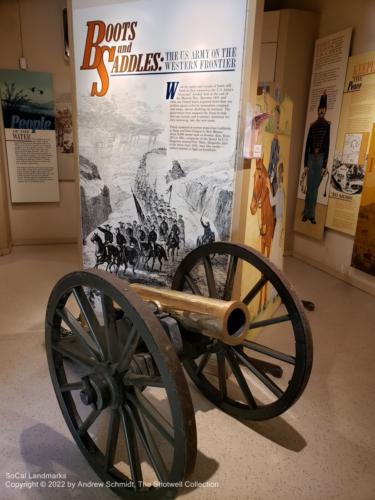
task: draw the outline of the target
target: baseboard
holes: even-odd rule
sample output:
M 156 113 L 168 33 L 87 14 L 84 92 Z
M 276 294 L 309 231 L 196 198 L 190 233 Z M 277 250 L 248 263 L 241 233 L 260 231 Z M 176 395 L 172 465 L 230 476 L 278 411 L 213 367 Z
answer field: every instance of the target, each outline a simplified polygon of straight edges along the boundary
M 6 247 L 0 248 L 0 256 L 8 255 L 10 252 L 11 254 L 12 246 L 11 244 L 9 247 Z
M 56 239 L 52 238 L 41 239 L 37 238 L 39 239 L 22 239 L 13 241 L 13 246 L 26 246 L 31 245 L 29 246 L 40 245 L 48 245 L 69 244 L 77 244 L 79 239 L 75 238 L 60 238 Z
M 342 273 L 331 268 L 325 264 L 305 256 L 305 255 L 295 251 L 293 251 L 293 257 L 314 267 L 320 270 L 325 272 L 330 275 L 347 283 L 375 297 L 375 286 L 368 285 L 368 284 L 355 277 Z

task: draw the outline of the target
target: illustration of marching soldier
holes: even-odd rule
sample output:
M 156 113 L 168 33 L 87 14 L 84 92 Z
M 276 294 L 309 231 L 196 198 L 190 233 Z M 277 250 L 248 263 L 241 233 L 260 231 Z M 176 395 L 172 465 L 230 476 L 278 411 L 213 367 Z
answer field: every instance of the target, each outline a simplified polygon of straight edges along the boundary
M 178 217 L 177 224 L 180 232 L 179 236 L 181 241 L 183 242 L 183 246 L 185 247 L 185 224 L 182 216 L 181 213 Z
M 315 212 L 319 187 L 322 179 L 327 173 L 327 162 L 329 153 L 330 141 L 330 123 L 324 118 L 327 110 L 327 95 L 325 90 L 321 97 L 318 108 L 318 119 L 311 124 L 308 134 L 305 148 L 304 163 L 304 169 L 301 180 L 301 185 L 302 191 L 304 191 L 303 184 L 306 177 L 306 191 L 304 208 L 302 216 L 302 222 L 309 220 L 312 224 L 316 224 Z

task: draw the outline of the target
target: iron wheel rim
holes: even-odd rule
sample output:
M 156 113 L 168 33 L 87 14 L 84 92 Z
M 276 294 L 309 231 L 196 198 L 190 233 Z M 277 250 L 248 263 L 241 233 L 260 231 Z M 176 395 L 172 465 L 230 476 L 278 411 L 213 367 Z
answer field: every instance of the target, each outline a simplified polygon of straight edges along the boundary
M 103 271 L 92 270 L 69 274 L 61 279 L 54 288 L 49 299 L 46 316 L 46 347 L 48 363 L 52 382 L 63 416 L 75 441 L 88 462 L 104 483 L 111 483 L 110 488 L 123 498 L 143 498 L 147 499 L 172 498 L 176 495 L 178 484 L 193 471 L 196 457 L 196 432 L 195 419 L 190 395 L 180 362 L 161 325 L 147 304 L 131 290 L 127 282 Z M 177 485 L 174 487 L 146 487 L 135 489 L 131 486 L 126 487 L 122 485 L 137 481 L 138 466 L 142 469 L 142 465 L 137 463 L 137 452 L 133 457 L 133 468 L 130 479 L 113 465 L 108 468 L 107 456 L 117 452 L 109 451 L 111 443 L 111 431 L 117 433 L 116 443 L 118 447 L 119 435 L 119 425 L 123 432 L 127 447 L 139 446 L 142 433 L 155 422 L 149 420 L 150 416 L 140 409 L 140 401 L 147 406 L 139 386 L 128 387 L 119 398 L 118 408 L 104 407 L 100 413 L 108 410 L 111 429 L 107 429 L 106 449 L 105 453 L 97 445 L 90 434 L 90 426 L 85 433 L 83 420 L 71 393 L 77 388 L 65 390 L 72 383 L 68 381 L 64 358 L 73 352 L 68 343 L 61 340 L 61 314 L 74 291 L 79 294 L 89 314 L 88 304 L 82 296 L 83 288 L 99 290 L 108 305 L 108 299 L 116 304 L 125 314 L 126 318 L 131 320 L 139 341 L 144 343 L 157 366 L 168 400 L 173 431 L 173 460 L 165 478 L 156 474 L 157 480 Z M 102 365 L 110 355 L 111 348 L 109 342 L 102 353 L 97 349 L 98 359 L 93 355 L 85 358 L 85 363 L 92 363 L 92 367 L 86 367 L 91 387 L 98 370 L 107 376 L 107 368 L 102 369 Z M 120 367 L 114 369 L 115 361 L 120 363 L 125 352 L 124 345 L 121 358 L 108 363 L 110 376 L 115 380 L 114 387 L 123 386 L 122 378 L 125 372 L 120 372 Z M 138 437 L 134 438 L 126 436 L 126 425 Z M 69 360 L 75 367 L 81 361 L 73 356 Z M 131 373 L 130 367 L 131 357 L 127 361 L 127 373 Z M 166 435 L 170 441 L 171 429 L 166 427 Z M 162 466 L 154 448 L 154 459 Z M 115 405 L 114 397 L 111 392 L 111 403 Z M 103 336 L 97 332 L 97 337 L 103 341 Z M 102 393 L 106 394 L 107 386 Z
M 186 284 L 186 279 L 191 280 L 191 272 L 198 263 L 208 256 L 217 254 L 226 255 L 231 259 L 241 260 L 248 263 L 259 271 L 261 276 L 266 276 L 267 282 L 272 284 L 280 296 L 289 316 L 292 325 L 295 342 L 295 363 L 292 376 L 285 391 L 272 403 L 261 405 L 256 401 L 256 408 L 251 400 L 252 393 L 247 393 L 246 405 L 227 396 L 222 389 L 224 385 L 220 368 L 219 358 L 217 362 L 218 374 L 218 386 L 213 384 L 202 372 L 194 359 L 184 356 L 183 363 L 185 368 L 190 377 L 201 392 L 213 403 L 227 413 L 237 418 L 248 420 L 264 420 L 278 416 L 289 408 L 299 399 L 305 388 L 311 372 L 313 357 L 312 337 L 310 327 L 302 305 L 294 290 L 282 272 L 261 254 L 255 250 L 245 245 L 226 242 L 215 242 L 197 248 L 185 257 L 176 271 L 171 287 L 176 290 L 182 290 Z M 220 352 L 230 352 L 231 368 L 233 363 L 241 368 L 243 361 L 235 351 L 239 349 L 227 346 Z M 237 373 L 236 382 L 243 394 L 242 386 L 238 381 L 239 377 L 242 383 L 241 374 Z M 242 346 L 252 351 L 255 346 L 250 343 Z M 190 281 L 189 286 L 192 293 L 198 292 Z

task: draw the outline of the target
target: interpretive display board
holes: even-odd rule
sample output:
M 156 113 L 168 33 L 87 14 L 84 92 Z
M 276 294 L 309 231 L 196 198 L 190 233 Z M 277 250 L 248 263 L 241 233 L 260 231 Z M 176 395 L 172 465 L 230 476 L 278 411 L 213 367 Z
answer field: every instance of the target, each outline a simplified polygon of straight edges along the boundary
M 365 174 L 365 162 L 368 149 L 369 137 L 375 117 L 375 52 L 364 53 L 349 58 L 343 99 L 333 165 L 326 223 L 326 227 L 351 235 L 355 234 Z
M 249 204 L 247 211 L 246 224 L 245 243 L 258 250 L 280 269 L 283 270 L 283 260 L 286 212 L 286 198 L 287 194 L 291 131 L 293 110 L 293 103 L 289 96 L 283 95 L 282 90 L 276 86 L 266 87 L 258 89 L 257 106 L 257 116 L 267 116 L 259 129 L 259 137 L 261 141 L 262 156 L 252 162 Z M 261 320 L 268 316 L 278 305 L 276 292 L 272 286 L 264 287 L 263 294 L 259 294 L 257 302 L 253 304 L 252 316 Z M 246 295 L 248 288 L 248 283 L 254 279 L 252 275 L 254 271 L 250 266 L 243 269 L 242 290 L 242 295 Z
M 367 161 L 367 165 L 359 211 L 354 243 L 352 259 L 352 266 L 374 276 L 375 276 L 375 124 L 373 124 Z
M 201 244 L 230 238 L 235 167 L 247 7 L 247 0 L 175 0 L 100 1 L 89 8 L 85 0 L 73 0 L 74 50 L 78 114 L 78 140 L 80 164 L 84 266 L 91 267 L 97 265 L 138 281 L 169 285 L 178 264 L 187 253 Z M 116 260 L 117 248 L 123 248 L 126 255 Z
M 0 70 L 0 91 L 3 116 L 11 196 L 12 203 L 27 202 L 55 202 L 59 200 L 54 108 L 52 85 L 52 75 L 48 73 L 33 72 L 17 70 Z
M 57 153 L 59 176 L 59 180 L 75 180 L 76 175 L 76 171 L 74 159 L 74 139 L 73 128 L 72 105 L 72 97 L 71 93 L 65 92 L 55 98 L 55 115 L 56 131 Z
M 303 152 L 297 198 L 294 229 L 298 232 L 317 239 L 323 238 L 327 210 L 329 183 L 332 167 L 337 130 L 339 122 L 341 104 L 351 37 L 351 28 L 343 31 L 327 36 L 316 41 L 305 131 Z

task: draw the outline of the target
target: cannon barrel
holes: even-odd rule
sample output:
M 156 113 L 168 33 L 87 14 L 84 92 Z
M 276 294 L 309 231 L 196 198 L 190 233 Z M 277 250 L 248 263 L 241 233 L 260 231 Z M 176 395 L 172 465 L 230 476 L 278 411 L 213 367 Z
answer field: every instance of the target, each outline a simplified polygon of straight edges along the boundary
M 248 331 L 250 321 L 250 317 L 248 309 L 245 304 L 239 301 L 226 301 L 183 292 L 139 284 L 131 284 L 131 288 L 146 301 L 154 303 L 159 310 L 164 312 L 175 318 L 180 324 L 188 330 L 197 332 L 210 337 L 218 339 L 227 344 L 234 345 L 241 344 Z

